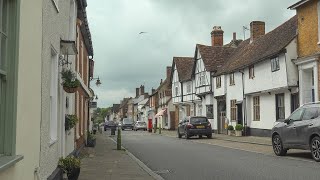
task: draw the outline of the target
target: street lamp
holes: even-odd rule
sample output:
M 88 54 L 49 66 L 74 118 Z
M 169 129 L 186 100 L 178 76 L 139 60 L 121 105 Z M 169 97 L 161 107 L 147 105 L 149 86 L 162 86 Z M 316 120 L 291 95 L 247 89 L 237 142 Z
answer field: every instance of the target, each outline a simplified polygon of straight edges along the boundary
M 98 86 L 99 87 L 102 83 L 101 82 L 99 78 L 100 77 L 96 78 L 91 78 L 90 81 L 95 80 L 96 80 L 96 84 L 95 82 L 96 86 Z

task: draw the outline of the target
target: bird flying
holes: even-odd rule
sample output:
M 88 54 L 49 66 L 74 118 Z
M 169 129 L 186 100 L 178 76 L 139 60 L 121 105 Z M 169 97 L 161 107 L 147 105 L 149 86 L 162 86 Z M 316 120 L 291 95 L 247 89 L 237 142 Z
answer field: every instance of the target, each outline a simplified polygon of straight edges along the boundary
M 148 32 L 141 32 L 138 34 L 143 34 Z

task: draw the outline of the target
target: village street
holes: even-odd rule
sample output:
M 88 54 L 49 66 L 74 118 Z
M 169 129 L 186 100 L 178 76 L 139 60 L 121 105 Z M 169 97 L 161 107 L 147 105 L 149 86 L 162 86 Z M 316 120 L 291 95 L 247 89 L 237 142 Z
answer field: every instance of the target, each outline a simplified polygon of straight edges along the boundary
M 209 140 L 205 138 L 200 140 L 196 138 L 190 140 L 174 138 L 173 132 L 165 132 L 161 135 L 143 132 L 123 131 L 122 138 L 123 146 L 137 158 L 141 161 L 153 171 L 165 179 L 257 179 L 318 179 L 320 167 L 319 164 L 313 161 L 310 154 L 306 151 L 301 151 L 295 150 L 289 151 L 287 157 L 279 157 L 275 156 L 272 150 L 272 146 L 233 142 L 214 138 Z M 109 137 L 110 130 L 103 134 Z

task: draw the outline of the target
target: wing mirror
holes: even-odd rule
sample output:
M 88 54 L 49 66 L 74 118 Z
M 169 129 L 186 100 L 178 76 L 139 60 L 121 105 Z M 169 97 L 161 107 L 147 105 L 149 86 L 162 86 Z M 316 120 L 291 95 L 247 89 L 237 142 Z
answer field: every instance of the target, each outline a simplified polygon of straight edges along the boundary
M 286 119 L 285 118 L 284 123 L 289 124 L 291 119 Z

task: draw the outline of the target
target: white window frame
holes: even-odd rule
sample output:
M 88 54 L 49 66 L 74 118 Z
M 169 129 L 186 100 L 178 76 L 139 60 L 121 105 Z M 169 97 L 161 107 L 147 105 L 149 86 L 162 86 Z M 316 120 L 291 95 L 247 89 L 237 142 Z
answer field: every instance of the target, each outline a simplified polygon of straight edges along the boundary
M 249 67 L 249 79 L 254 79 L 255 76 L 254 71 L 254 66 L 252 65 L 250 66 Z
M 217 76 L 216 79 L 216 86 L 217 90 L 219 88 L 221 88 L 221 76 Z
M 187 84 L 187 93 L 190 94 L 191 92 L 192 87 L 191 89 L 191 83 L 189 81 Z
M 51 65 L 50 84 L 50 141 L 49 143 L 50 145 L 57 141 L 58 137 L 58 86 L 58 76 L 59 78 L 58 69 L 58 58 L 59 56 L 56 50 L 52 47 L 51 50 Z
M 260 121 L 261 117 L 260 110 L 260 97 L 258 96 L 254 96 L 253 99 L 253 121 Z
M 234 73 L 232 73 L 229 75 L 230 85 L 231 86 L 235 85 Z
M 179 90 L 178 86 L 175 86 L 175 92 L 176 98 L 179 94 Z
M 273 58 L 269 61 L 271 61 L 271 71 L 274 72 L 280 70 L 279 56 L 278 58 L 278 56 L 274 58 Z

